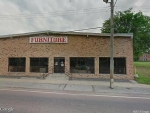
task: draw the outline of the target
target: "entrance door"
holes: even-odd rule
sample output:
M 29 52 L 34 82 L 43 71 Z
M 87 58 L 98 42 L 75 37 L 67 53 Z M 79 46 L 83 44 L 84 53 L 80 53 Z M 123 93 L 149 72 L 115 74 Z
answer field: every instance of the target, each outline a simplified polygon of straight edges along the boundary
M 54 60 L 54 73 L 64 73 L 65 71 L 65 58 L 63 57 L 55 57 Z

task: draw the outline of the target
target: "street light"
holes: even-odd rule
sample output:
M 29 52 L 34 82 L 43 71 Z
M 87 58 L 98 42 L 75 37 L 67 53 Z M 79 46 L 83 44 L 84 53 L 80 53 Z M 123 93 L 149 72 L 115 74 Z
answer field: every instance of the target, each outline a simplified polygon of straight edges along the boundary
M 114 55 L 113 57 L 114 49 L 114 27 L 113 23 L 114 25 L 113 20 L 114 6 L 114 0 L 111 0 L 111 2 L 108 2 L 108 0 L 102 0 L 106 3 L 110 3 L 111 11 L 110 25 L 111 30 L 110 43 L 110 88 L 113 89 L 114 77 L 113 79 L 114 69 Z

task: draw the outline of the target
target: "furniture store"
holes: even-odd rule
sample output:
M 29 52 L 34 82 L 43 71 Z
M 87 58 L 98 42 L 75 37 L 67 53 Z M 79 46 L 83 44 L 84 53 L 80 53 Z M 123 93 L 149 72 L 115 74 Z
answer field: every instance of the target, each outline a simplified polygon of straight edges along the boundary
M 64 73 L 68 76 L 72 75 L 71 76 L 75 78 L 109 78 L 110 74 L 110 34 L 82 32 L 70 32 L 43 31 L 39 32 L 31 32 L 27 33 L 15 34 L 0 36 L 0 76 L 40 76 L 41 73 L 54 74 Z M 120 34 L 114 34 L 114 78 L 119 79 L 134 79 L 133 54 L 133 34 L 128 34 L 122 33 Z

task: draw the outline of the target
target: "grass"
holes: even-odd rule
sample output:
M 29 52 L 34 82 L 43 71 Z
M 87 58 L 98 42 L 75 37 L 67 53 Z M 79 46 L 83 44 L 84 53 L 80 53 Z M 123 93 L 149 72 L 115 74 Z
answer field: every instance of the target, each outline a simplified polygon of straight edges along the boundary
M 150 62 L 134 62 L 134 67 L 136 67 L 136 72 L 139 76 L 140 77 L 135 79 L 138 83 L 145 84 L 150 84 Z
M 135 79 L 138 83 L 145 84 L 150 84 L 150 77 L 145 76 L 141 75 L 140 74 L 138 78 L 135 78 Z
M 150 62 L 134 62 L 134 66 L 139 67 L 149 67 L 150 69 Z

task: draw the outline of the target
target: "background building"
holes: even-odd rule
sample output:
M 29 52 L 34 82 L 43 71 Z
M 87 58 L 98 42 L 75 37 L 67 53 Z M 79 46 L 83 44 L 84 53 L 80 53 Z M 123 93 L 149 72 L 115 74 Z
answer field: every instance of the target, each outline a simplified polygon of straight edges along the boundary
M 139 60 L 142 61 L 150 61 L 150 54 L 146 54 L 146 53 L 142 55 Z
M 20 34 L 0 36 L 0 75 L 23 76 L 38 76 L 42 73 L 71 73 L 72 77 L 89 78 L 109 78 L 110 66 L 110 34 L 91 33 L 69 32 L 60 32 L 44 31 L 42 32 L 36 32 Z M 133 49 L 132 34 L 115 34 L 114 43 L 114 78 L 130 79 L 134 79 L 133 72 L 134 74 L 133 63 Z

